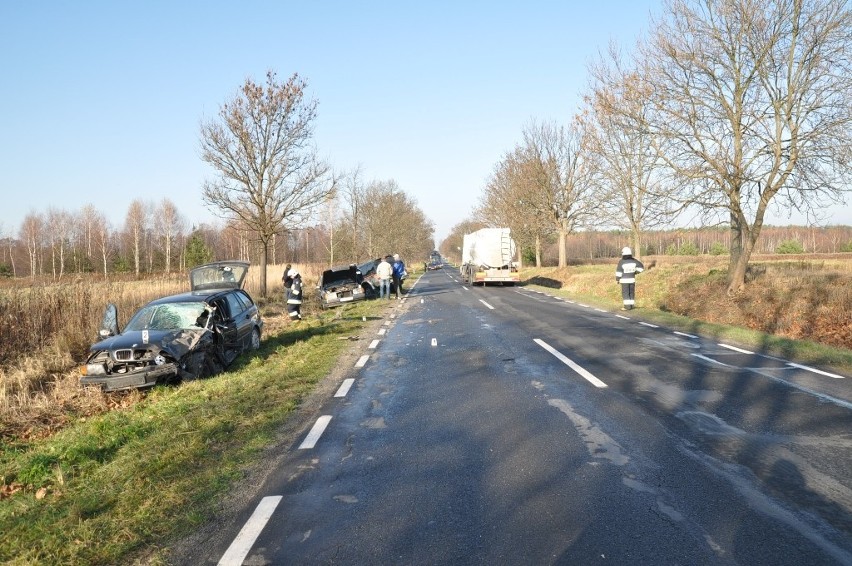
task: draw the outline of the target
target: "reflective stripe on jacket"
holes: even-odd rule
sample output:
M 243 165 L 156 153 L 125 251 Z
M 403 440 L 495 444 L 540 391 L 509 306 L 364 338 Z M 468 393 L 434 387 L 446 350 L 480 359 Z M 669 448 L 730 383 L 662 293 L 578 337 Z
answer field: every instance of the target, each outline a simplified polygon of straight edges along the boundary
M 624 284 L 635 283 L 635 274 L 644 271 L 644 266 L 642 262 L 632 257 L 621 258 L 616 269 L 616 279 L 619 283 Z
M 293 282 L 287 293 L 287 304 L 302 304 L 302 284 L 300 278 L 295 278 Z

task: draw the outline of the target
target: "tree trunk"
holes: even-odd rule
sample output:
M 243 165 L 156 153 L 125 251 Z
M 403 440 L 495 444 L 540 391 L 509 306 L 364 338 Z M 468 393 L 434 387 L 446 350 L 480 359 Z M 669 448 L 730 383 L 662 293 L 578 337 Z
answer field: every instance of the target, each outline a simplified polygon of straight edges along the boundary
M 267 271 L 268 249 L 268 240 L 262 240 L 260 248 L 261 257 L 260 258 L 260 296 L 264 298 L 267 296 Z
M 540 235 L 536 233 L 535 240 L 535 244 L 536 268 L 542 268 L 541 255 L 541 242 Z
M 734 212 L 731 212 L 730 223 L 730 253 L 728 273 L 729 293 L 735 286 L 738 290 L 744 282 L 745 266 L 742 266 L 741 280 L 738 283 L 735 278 L 743 253 L 743 239 L 742 228 L 738 218 Z
M 567 246 L 567 231 L 563 229 L 560 229 L 559 234 L 559 254 L 558 267 L 565 267 L 567 264 L 567 254 L 566 250 Z

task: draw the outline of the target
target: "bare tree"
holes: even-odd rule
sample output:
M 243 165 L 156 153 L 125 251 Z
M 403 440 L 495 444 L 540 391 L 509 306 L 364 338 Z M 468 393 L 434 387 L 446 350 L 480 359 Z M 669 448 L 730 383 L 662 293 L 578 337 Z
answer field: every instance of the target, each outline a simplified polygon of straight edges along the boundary
M 403 191 L 395 180 L 371 181 L 364 190 L 362 203 L 360 209 L 359 237 L 362 242 L 363 250 L 359 259 L 368 258 L 376 258 L 387 254 L 398 253 L 406 260 L 425 259 L 434 248 L 434 227 L 417 205 L 416 201 Z
M 164 198 L 156 209 L 154 215 L 154 227 L 160 240 L 160 245 L 164 255 L 165 273 L 170 273 L 172 258 L 172 248 L 177 238 L 182 231 L 184 226 L 184 221 L 177 208 L 173 202 L 168 198 Z
M 550 123 L 537 124 L 533 121 L 524 131 L 524 150 L 527 166 L 524 174 L 528 175 L 534 187 L 534 199 L 529 205 L 533 212 L 546 218 L 558 236 L 559 255 L 558 266 L 567 266 L 566 237 L 590 219 L 592 203 L 591 199 L 595 170 L 591 152 L 587 149 L 582 126 L 577 120 L 565 127 Z
M 667 0 L 663 19 L 656 24 L 654 36 L 642 55 L 652 68 L 648 76 L 654 110 L 653 129 L 668 165 L 687 182 L 681 198 L 709 213 L 729 217 L 731 240 L 728 292 L 735 292 L 744 286 L 747 267 L 771 203 L 817 217 L 824 204 L 841 200 L 852 176 L 852 39 L 852 19 L 846 0 Z
M 553 231 L 552 225 L 546 217 L 539 213 L 537 205 L 541 200 L 535 180 L 537 167 L 535 162 L 523 147 L 516 147 L 513 151 L 506 154 L 496 166 L 485 187 L 478 206 L 474 212 L 475 218 L 485 226 L 510 228 L 514 239 L 523 248 L 534 248 L 537 268 L 541 266 L 541 237 Z
M 61 279 L 65 271 L 65 252 L 74 230 L 74 225 L 72 216 L 67 211 L 51 208 L 49 208 L 46 216 L 47 234 L 51 244 L 51 256 L 52 260 L 53 276 L 55 280 Z M 57 258 L 59 263 L 57 274 Z
M 130 240 L 133 251 L 135 275 L 138 277 L 140 273 L 141 253 L 148 221 L 148 210 L 145 204 L 141 200 L 137 199 L 131 202 L 128 208 L 125 220 L 125 233 Z
M 39 257 L 43 245 L 44 237 L 44 221 L 41 215 L 34 212 L 30 212 L 25 217 L 19 230 L 19 237 L 25 242 L 30 262 L 30 271 L 32 280 L 41 273 Z
M 642 236 L 645 231 L 671 225 L 679 210 L 673 197 L 676 184 L 668 180 L 663 172 L 663 160 L 648 126 L 651 105 L 649 101 L 650 89 L 635 70 L 627 69 L 617 48 L 614 44 L 609 51 L 607 61 L 600 61 L 590 69 L 594 83 L 586 101 L 589 111 L 581 116 L 588 136 L 590 150 L 596 154 L 600 164 L 595 191 L 598 208 L 596 214 L 603 223 L 630 232 L 631 245 L 637 256 L 642 254 Z
M 261 295 L 266 296 L 266 276 L 269 244 L 274 234 L 304 224 L 314 209 L 334 194 L 335 182 L 329 166 L 318 158 L 311 142 L 317 102 L 305 100 L 306 82 L 294 74 L 285 83 L 277 82 L 275 72 L 268 71 L 265 86 L 247 79 L 237 95 L 222 105 L 217 118 L 201 125 L 201 158 L 216 170 L 219 179 L 203 184 L 203 197 L 208 206 L 221 210 L 240 223 L 259 240 L 261 256 L 260 267 Z
M 105 214 L 101 212 L 96 212 L 94 217 L 93 230 L 93 237 L 100 252 L 102 261 L 103 273 L 105 280 L 108 276 L 108 259 L 112 249 L 111 243 L 112 237 L 112 229 L 109 221 Z

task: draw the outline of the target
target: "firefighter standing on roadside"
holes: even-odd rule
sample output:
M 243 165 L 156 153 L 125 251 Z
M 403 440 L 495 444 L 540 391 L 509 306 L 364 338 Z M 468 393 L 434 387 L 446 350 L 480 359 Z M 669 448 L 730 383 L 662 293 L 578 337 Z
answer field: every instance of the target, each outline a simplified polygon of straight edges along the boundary
M 617 266 L 616 271 L 616 282 L 621 284 L 623 304 L 622 310 L 630 310 L 634 308 L 635 304 L 635 275 L 644 271 L 644 265 L 637 259 L 633 258 L 631 249 L 625 246 L 622 250 L 622 257 Z
M 287 278 L 292 281 L 290 285 L 287 289 L 287 311 L 291 321 L 297 321 L 302 320 L 300 312 L 302 301 L 302 278 L 296 269 L 290 269 L 286 274 Z

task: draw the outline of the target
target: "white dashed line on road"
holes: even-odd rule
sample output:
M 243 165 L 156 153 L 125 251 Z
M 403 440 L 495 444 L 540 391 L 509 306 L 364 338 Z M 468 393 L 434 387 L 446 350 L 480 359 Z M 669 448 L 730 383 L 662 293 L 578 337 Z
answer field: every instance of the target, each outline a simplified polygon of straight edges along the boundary
M 560 352 L 552 347 L 542 340 L 538 339 L 533 339 L 536 343 L 556 357 L 596 387 L 601 388 L 609 387 L 607 385 L 592 374 L 565 356 Z
M 379 339 L 375 339 L 369 344 L 368 349 L 375 349 L 378 345 L 380 342 L 380 340 Z
M 488 303 L 481 299 L 479 301 L 488 308 L 492 310 L 495 308 Z
M 674 334 L 690 338 L 695 339 L 699 338 L 698 336 L 685 333 L 677 331 L 674 331 Z
M 356 368 L 363 368 L 369 359 L 369 355 L 364 355 L 359 358 L 355 365 Z
M 735 367 L 730 365 L 703 355 L 692 353 L 694 354 L 690 354 L 695 357 L 706 361 L 711 363 L 725 367 Z
M 351 387 L 354 383 L 354 378 L 348 378 L 343 381 L 340 387 L 335 394 L 334 397 L 338 398 L 341 397 L 345 397 L 348 393 Z
M 639 322 L 640 325 L 643 325 L 652 328 L 659 328 L 659 326 L 650 323 L 644 322 Z
M 333 417 L 329 415 L 324 415 L 319 417 L 307 436 L 299 447 L 300 450 L 314 448 L 316 444 Z
M 816 373 L 822 375 L 838 379 L 844 379 L 844 376 L 839 375 L 823 371 L 818 369 L 803 365 L 791 362 L 788 362 L 787 365 L 800 369 Z
M 283 496 L 267 496 L 262 499 L 249 519 L 240 531 L 218 563 L 218 566 L 238 566 L 242 565 L 258 536 L 268 522 Z

